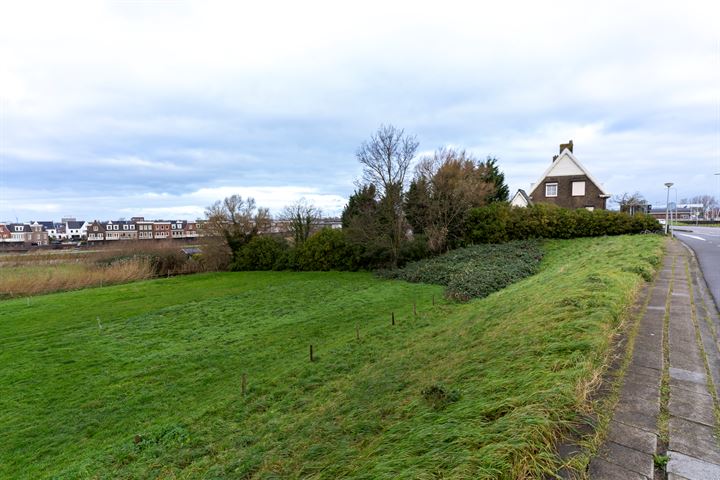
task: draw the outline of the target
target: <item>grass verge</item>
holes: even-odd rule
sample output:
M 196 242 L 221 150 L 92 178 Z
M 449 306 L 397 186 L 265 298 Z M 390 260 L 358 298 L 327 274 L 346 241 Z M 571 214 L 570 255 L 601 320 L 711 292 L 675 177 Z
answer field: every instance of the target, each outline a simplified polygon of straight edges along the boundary
M 651 272 L 661 256 L 661 237 L 635 236 L 547 241 L 540 272 L 487 297 L 464 304 L 431 304 L 431 299 L 442 287 L 381 280 L 362 273 L 319 273 L 253 272 L 195 275 L 37 297 L 29 304 L 22 300 L 0 301 L 0 436 L 0 478 L 485 478 L 533 478 L 556 472 L 560 462 L 554 450 L 556 438 L 587 409 L 588 399 L 606 362 L 611 341 L 646 272 Z M 316 361 L 309 362 L 308 345 L 315 345 Z M 243 374 L 247 379 L 247 391 L 242 393 Z

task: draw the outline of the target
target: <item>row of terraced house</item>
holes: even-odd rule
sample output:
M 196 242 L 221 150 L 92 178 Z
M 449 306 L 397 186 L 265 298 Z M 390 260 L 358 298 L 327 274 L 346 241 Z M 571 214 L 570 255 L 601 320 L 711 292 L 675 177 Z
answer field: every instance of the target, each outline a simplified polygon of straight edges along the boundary
M 197 223 L 193 221 L 179 220 L 146 220 L 142 217 L 133 217 L 130 221 L 122 220 L 101 222 L 96 220 L 87 225 L 87 242 L 125 240 L 154 240 L 177 239 L 192 239 L 198 237 Z
M 0 223 L 0 242 L 7 244 L 11 243 L 42 246 L 52 242 L 73 241 L 103 242 L 107 241 L 126 240 L 192 239 L 198 237 L 197 223 L 193 221 L 181 220 L 147 220 L 143 217 L 134 217 L 130 220 L 102 221 L 78 221 L 74 219 L 64 219 L 60 222 L 44 221 L 36 221 L 25 223 Z

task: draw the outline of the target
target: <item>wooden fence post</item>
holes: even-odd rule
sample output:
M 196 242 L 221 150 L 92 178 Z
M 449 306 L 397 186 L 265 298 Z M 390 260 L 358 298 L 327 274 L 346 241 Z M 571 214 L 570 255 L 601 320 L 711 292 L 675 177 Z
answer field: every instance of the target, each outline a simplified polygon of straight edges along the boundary
M 395 316 L 393 311 L 391 314 L 391 324 L 394 325 L 395 325 Z
M 309 348 L 310 357 L 310 361 L 312 362 L 314 361 L 313 350 L 313 345 L 311 344 Z

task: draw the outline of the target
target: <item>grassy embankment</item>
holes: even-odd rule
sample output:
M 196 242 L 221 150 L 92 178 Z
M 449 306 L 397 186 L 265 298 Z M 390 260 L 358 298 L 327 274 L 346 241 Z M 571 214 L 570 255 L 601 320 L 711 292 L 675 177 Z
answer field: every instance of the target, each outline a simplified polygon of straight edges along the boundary
M 439 298 L 443 287 L 381 280 L 359 273 L 260 273 L 204 274 L 36 297 L 29 306 L 25 300 L 0 301 L 0 478 L 289 478 L 529 478 L 558 467 L 553 445 L 559 431 L 576 417 L 604 362 L 611 338 L 644 275 L 649 277 L 661 254 L 661 237 L 632 236 L 546 242 L 540 272 L 483 299 L 463 304 L 431 304 L 432 294 Z M 316 362 L 309 362 L 308 345 L 316 346 Z M 247 394 L 241 394 L 242 374 L 247 374 Z M 390 312 L 396 312 L 397 325 L 390 325 Z M 418 317 L 412 315 L 412 303 L 417 302 Z

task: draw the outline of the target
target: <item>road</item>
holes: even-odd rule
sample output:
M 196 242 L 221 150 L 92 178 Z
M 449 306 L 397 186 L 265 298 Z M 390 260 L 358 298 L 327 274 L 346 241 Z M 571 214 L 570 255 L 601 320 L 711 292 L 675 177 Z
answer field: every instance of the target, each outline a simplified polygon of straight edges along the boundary
M 717 307 L 720 309 L 720 228 L 712 227 L 688 226 L 674 227 L 674 232 L 677 238 L 690 247 L 695 253 L 710 291 Z

